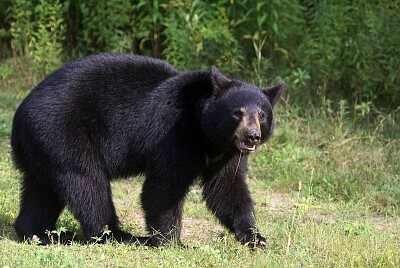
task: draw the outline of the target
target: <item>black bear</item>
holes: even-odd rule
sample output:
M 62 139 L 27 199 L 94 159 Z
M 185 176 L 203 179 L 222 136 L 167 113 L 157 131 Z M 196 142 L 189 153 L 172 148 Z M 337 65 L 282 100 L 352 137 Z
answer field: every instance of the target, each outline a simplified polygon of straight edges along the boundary
M 102 54 L 81 59 L 66 65 L 50 75 L 32 90 L 16 111 L 13 122 L 11 141 L 14 162 L 23 175 L 19 215 L 15 223 L 15 230 L 21 239 L 40 238 L 44 244 L 47 240 L 46 230 L 53 230 L 60 213 L 66 205 L 80 222 L 86 239 L 102 235 L 104 228 L 109 228 L 115 240 L 157 246 L 179 241 L 184 200 L 190 186 L 198 179 L 203 188 L 203 197 L 208 207 L 225 227 L 233 233 L 238 241 L 257 247 L 265 246 L 265 239 L 257 229 L 253 213 L 253 205 L 245 179 L 248 155 L 269 138 L 274 128 L 273 108 L 282 94 L 284 82 L 268 88 L 262 89 L 236 78 L 225 76 L 214 67 L 209 71 L 178 71 L 166 62 L 142 56 L 119 54 Z M 119 229 L 119 223 L 113 203 L 110 183 L 111 179 L 139 175 L 145 176 L 141 197 L 149 237 L 133 237 Z

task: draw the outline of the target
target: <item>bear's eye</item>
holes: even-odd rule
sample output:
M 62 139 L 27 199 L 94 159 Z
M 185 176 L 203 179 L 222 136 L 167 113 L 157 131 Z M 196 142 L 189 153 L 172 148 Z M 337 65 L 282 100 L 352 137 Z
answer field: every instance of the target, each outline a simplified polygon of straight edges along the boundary
M 259 118 L 261 119 L 265 118 L 265 113 L 261 111 L 259 113 Z

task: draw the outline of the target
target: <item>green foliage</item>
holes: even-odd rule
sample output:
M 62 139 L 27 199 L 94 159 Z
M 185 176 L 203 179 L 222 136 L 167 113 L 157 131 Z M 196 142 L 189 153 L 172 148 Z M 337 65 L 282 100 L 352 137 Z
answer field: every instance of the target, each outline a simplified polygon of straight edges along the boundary
M 1 14 L 5 19 L 0 19 L 0 39 L 12 44 L 0 46 L 1 55 L 11 55 L 7 51 L 8 47 L 12 48 L 14 57 L 29 56 L 36 71 L 43 75 L 51 71 L 64 60 L 102 52 L 131 52 L 164 58 L 180 69 L 206 69 L 215 64 L 224 71 L 241 76 L 261 86 L 265 86 L 286 78 L 288 86 L 285 95 L 294 102 L 305 106 L 321 104 L 325 98 L 334 101 L 346 99 L 350 106 L 354 106 L 353 112 L 369 120 L 372 110 L 377 107 L 388 112 L 396 110 L 400 102 L 400 3 L 394 0 L 383 1 L 375 0 L 371 1 L 267 0 L 241 0 L 237 1 L 225 0 L 212 1 L 186 0 L 108 0 L 53 0 L 49 1 L 7 0 L 0 4 Z
M 79 1 L 79 6 L 82 28 L 79 34 L 82 44 L 80 44 L 83 54 L 96 53 L 105 51 L 124 52 L 129 52 L 132 47 L 132 20 L 133 6 L 130 1 L 122 0 L 91 0 L 87 1 Z
M 147 55 L 151 55 L 158 58 L 161 56 L 161 21 L 164 15 L 162 11 L 162 6 L 164 1 L 152 0 L 151 1 L 145 0 L 138 0 L 134 10 L 136 15 L 135 26 L 134 30 L 135 40 L 138 40 L 138 46 L 136 49 L 142 53 Z
M 13 49 L 14 55 L 19 57 L 28 56 L 33 62 L 33 70 L 42 77 L 59 67 L 62 63 L 63 49 L 62 43 L 65 35 L 65 23 L 61 15 L 63 6 L 58 0 L 47 1 L 41 0 L 36 3 L 31 1 L 21 0 L 17 0 L 13 2 L 11 10 L 13 20 L 10 31 L 13 39 L 11 45 Z
M 215 3 L 208 3 L 204 1 L 184 1 L 180 0 L 170 1 L 138 1 L 135 10 L 137 14 L 135 28 L 135 36 L 139 41 L 138 50 L 142 53 L 156 57 L 162 57 L 178 68 L 187 70 L 190 69 L 207 69 L 212 65 L 218 65 L 224 70 L 229 70 L 233 73 L 237 72 L 241 55 L 238 43 L 230 31 L 229 22 L 226 9 L 221 4 Z
M 10 27 L 9 22 L 9 17 L 10 12 L 11 0 L 3 0 L 1 1 L 0 2 L 0 60 L 12 56 L 10 52 L 11 52 L 10 46 L 11 44 L 11 34 L 9 28 Z
M 11 27 L 10 30 L 12 37 L 11 45 L 15 56 L 21 56 L 29 54 L 29 49 L 28 44 L 32 37 L 34 25 L 33 20 L 33 16 L 34 4 L 32 1 L 20 0 L 15 0 L 11 8 L 10 12 L 13 19 L 11 23 Z
M 30 56 L 34 62 L 36 71 L 43 77 L 53 71 L 62 64 L 63 49 L 62 44 L 65 33 L 65 24 L 63 18 L 59 16 L 63 7 L 59 0 L 47 1 L 49 0 L 40 0 L 38 5 L 34 8 L 35 20 L 35 31 L 33 32 L 28 45 L 30 49 Z
M 162 21 L 164 28 L 163 33 L 165 37 L 163 54 L 165 58 L 176 66 L 183 69 L 191 69 L 196 68 L 207 69 L 212 65 L 217 65 L 221 66 L 222 70 L 228 69 L 233 73 L 237 72 L 240 55 L 238 44 L 230 31 L 229 22 L 226 9 L 221 5 L 217 3 L 209 3 L 202 1 L 183 1 L 177 0 L 164 5 L 167 17 Z
M 260 170 L 254 173 L 256 177 L 268 179 L 276 187 L 296 189 L 299 181 L 308 186 L 314 197 L 328 201 L 332 200 L 348 202 L 352 200 L 368 203 L 371 209 L 382 214 L 399 214 L 400 202 L 400 182 L 399 178 L 400 170 L 398 164 L 400 154 L 398 136 L 387 137 L 387 131 L 400 130 L 400 125 L 396 122 L 391 120 L 371 133 L 366 127 L 359 128 L 351 120 L 364 120 L 363 114 L 358 115 L 362 118 L 355 119 L 351 116 L 349 104 L 346 100 L 341 100 L 336 104 L 326 99 L 322 107 L 305 116 L 299 116 L 292 112 L 278 112 L 277 127 L 270 145 L 254 158 L 252 164 Z
M 0 77 L 2 81 L 4 81 L 8 79 L 11 75 L 12 71 L 12 69 L 10 65 L 2 64 L 0 64 Z
M 264 79 L 257 78 L 259 84 L 269 83 L 277 77 L 287 76 L 292 64 L 296 62 L 297 49 L 301 40 L 301 34 L 304 28 L 304 22 L 301 5 L 297 1 L 289 0 L 267 0 L 253 1 L 249 0 L 235 1 L 227 1 L 223 1 L 228 7 L 228 14 L 234 35 L 243 47 L 244 57 L 243 67 L 246 71 L 248 64 L 253 66 L 244 74 L 250 79 L 254 77 L 253 71 L 255 66 L 257 71 L 263 71 L 257 76 L 262 76 Z M 260 53 L 265 62 L 260 63 Z
M 400 23 L 400 6 L 398 1 L 318 1 L 310 0 L 303 3 L 308 9 L 305 13 L 307 24 L 304 41 L 299 50 L 299 55 L 303 59 L 302 65 L 310 74 L 313 79 L 309 86 L 309 97 L 323 84 L 323 95 L 330 97 L 344 96 L 356 102 L 369 101 L 396 108 L 400 102 L 399 80 L 400 76 L 399 68 L 400 64 Z

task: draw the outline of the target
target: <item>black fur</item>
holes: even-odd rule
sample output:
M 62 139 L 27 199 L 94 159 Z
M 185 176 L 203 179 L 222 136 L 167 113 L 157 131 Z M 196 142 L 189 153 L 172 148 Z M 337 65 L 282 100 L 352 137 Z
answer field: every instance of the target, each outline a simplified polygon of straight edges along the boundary
M 234 139 L 243 116 L 234 111 L 243 106 L 256 117 L 256 110 L 266 116 L 259 120 L 261 139 L 256 145 L 265 142 L 273 130 L 273 106 L 279 98 L 284 84 L 262 90 L 241 80 L 226 77 L 213 67 L 210 72 L 199 71 L 187 72 L 178 71 L 163 61 L 140 56 L 116 54 L 103 54 L 82 59 L 69 64 L 50 75 L 35 88 L 20 105 L 14 117 L 11 142 L 15 164 L 23 174 L 20 212 L 15 224 L 16 233 L 22 238 L 29 239 L 35 235 L 46 241 L 45 230 L 55 230 L 56 219 L 66 205 L 82 225 L 86 238 L 100 236 L 106 225 L 118 241 L 131 242 L 132 236 L 121 231 L 112 200 L 110 180 L 117 178 L 142 174 L 146 177 L 141 198 L 150 238 L 138 238 L 139 242 L 156 245 L 179 241 L 183 203 L 189 187 L 198 178 L 204 187 L 203 195 L 208 206 L 223 224 L 234 233 L 239 241 L 262 247 L 265 240 L 257 231 L 253 214 L 253 205 L 245 180 L 247 154 L 240 152 Z

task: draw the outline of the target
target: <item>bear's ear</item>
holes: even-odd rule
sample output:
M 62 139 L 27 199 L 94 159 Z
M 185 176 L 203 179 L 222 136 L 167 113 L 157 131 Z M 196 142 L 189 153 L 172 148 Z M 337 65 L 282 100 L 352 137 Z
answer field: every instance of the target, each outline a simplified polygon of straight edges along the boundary
M 269 99 L 272 106 L 273 108 L 275 105 L 279 100 L 283 92 L 285 86 L 285 82 L 283 81 L 278 84 L 264 89 L 262 89 L 262 91 L 268 98 Z
M 211 69 L 210 74 L 211 72 L 211 82 L 213 89 L 213 91 L 218 93 L 228 89 L 232 81 L 220 72 L 219 71 L 215 66 L 212 66 Z

